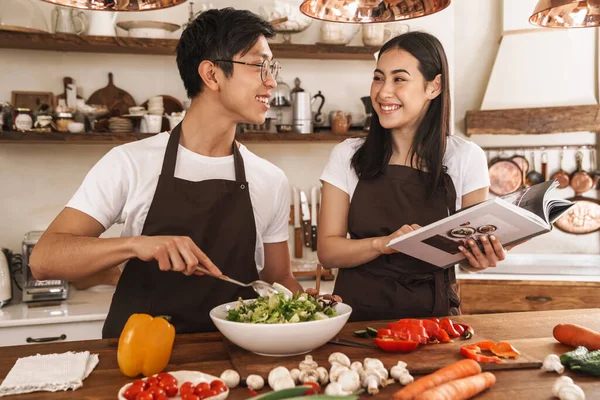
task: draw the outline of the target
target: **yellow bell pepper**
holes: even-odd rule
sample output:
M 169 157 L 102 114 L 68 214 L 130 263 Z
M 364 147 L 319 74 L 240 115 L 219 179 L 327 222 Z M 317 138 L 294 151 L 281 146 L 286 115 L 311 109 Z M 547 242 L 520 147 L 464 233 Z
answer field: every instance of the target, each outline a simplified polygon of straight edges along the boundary
M 120 369 L 123 374 L 129 377 L 133 377 L 137 376 L 141 373 L 145 376 L 150 376 L 161 372 L 167 365 L 169 361 L 175 336 L 175 328 L 164 317 L 158 317 L 154 318 L 147 314 L 132 314 L 129 318 L 120 336 L 118 346 L 118 364 Z

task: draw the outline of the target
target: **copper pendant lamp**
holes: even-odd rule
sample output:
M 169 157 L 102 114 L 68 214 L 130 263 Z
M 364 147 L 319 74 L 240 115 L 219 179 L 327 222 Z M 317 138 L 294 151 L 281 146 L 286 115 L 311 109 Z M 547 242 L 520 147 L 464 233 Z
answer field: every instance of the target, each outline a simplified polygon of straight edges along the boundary
M 529 19 L 530 23 L 543 27 L 570 28 L 597 27 L 600 26 L 600 0 L 586 0 L 582 1 L 574 0 L 539 0 L 534 10 L 533 14 Z
M 185 3 L 186 0 L 41 0 L 43 1 L 57 5 L 89 10 L 106 11 L 146 11 L 162 9 Z
M 433 14 L 442 10 L 449 6 L 451 0 L 304 0 L 300 7 L 301 12 L 310 17 L 317 19 L 334 22 L 361 23 L 380 23 L 400 21 L 417 18 Z

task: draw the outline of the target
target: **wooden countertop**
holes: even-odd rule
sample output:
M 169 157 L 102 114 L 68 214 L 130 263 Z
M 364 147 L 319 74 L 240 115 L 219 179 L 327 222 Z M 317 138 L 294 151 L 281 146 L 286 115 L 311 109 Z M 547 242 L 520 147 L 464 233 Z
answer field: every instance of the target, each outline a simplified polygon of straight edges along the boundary
M 518 340 L 537 339 L 528 347 L 529 354 L 542 359 L 549 353 L 561 354 L 571 349 L 556 342 L 552 337 L 552 328 L 559 323 L 577 323 L 600 332 L 600 309 L 575 310 L 476 315 L 469 315 L 453 318 L 458 322 L 465 323 L 472 326 L 479 335 L 493 339 L 513 341 L 518 349 Z M 88 351 L 99 354 L 100 363 L 84 382 L 83 387 L 73 392 L 40 392 L 10 397 L 17 399 L 115 399 L 120 387 L 133 380 L 122 375 L 118 369 L 116 353 L 117 349 L 117 339 L 74 342 L 5 347 L 0 352 L 0 377 L 5 377 L 18 358 L 35 354 L 59 353 L 69 351 Z M 196 370 L 218 376 L 224 370 L 232 366 L 219 333 L 178 335 L 167 371 L 184 370 Z M 558 375 L 554 373 L 547 373 L 537 369 L 518 369 L 512 370 L 494 371 L 498 382 L 491 389 L 476 398 L 486 400 L 525 399 L 529 400 L 552 399 L 552 386 Z M 584 390 L 588 399 L 600 399 L 600 380 L 592 377 L 574 374 L 569 371 L 564 374 L 572 377 Z M 400 389 L 400 385 L 396 384 L 383 389 L 376 398 L 390 398 L 392 393 Z M 232 390 L 228 399 L 245 399 L 249 397 L 246 388 Z M 364 328 L 365 323 L 349 323 L 344 328 L 345 333 Z M 328 345 L 334 351 L 344 351 L 344 347 Z M 368 357 L 371 350 L 364 350 L 364 356 Z M 376 356 L 378 350 L 374 350 L 372 356 Z M 372 396 L 362 395 L 366 399 Z

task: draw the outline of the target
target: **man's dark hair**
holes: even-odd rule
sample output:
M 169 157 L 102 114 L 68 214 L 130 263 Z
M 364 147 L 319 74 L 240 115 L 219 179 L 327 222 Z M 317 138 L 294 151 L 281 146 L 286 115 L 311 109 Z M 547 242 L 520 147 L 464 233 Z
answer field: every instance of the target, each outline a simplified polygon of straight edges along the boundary
M 202 92 L 204 84 L 198 73 L 198 65 L 205 60 L 232 60 L 235 55 L 239 53 L 243 56 L 255 45 L 261 35 L 268 39 L 276 36 L 272 26 L 258 15 L 246 10 L 238 10 L 231 8 L 211 9 L 202 13 L 189 24 L 183 32 L 177 46 L 176 53 L 176 59 L 180 75 L 189 98 L 192 98 Z M 233 64 L 226 62 L 217 62 L 227 78 L 233 74 Z

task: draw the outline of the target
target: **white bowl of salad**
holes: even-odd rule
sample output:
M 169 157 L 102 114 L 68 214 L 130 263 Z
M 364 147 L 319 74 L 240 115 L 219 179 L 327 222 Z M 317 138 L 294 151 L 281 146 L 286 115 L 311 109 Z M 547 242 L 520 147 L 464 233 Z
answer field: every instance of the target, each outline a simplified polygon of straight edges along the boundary
M 219 331 L 229 340 L 240 347 L 260 355 L 271 356 L 289 356 L 307 353 L 323 345 L 336 336 L 343 327 L 350 316 L 352 309 L 349 305 L 328 300 L 314 298 L 305 293 L 297 294 L 291 297 L 279 292 L 271 296 L 248 300 L 241 300 L 224 304 L 213 308 L 210 312 L 210 316 Z

